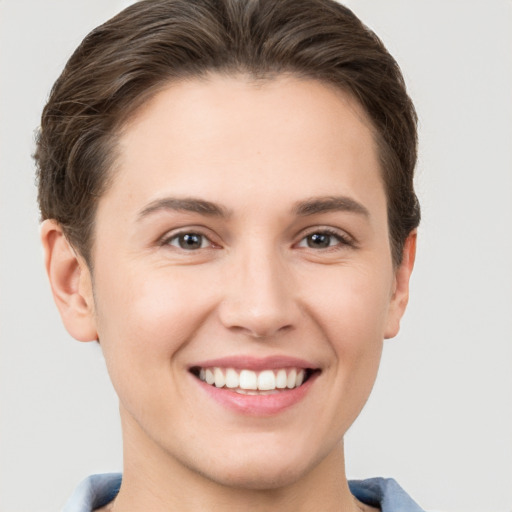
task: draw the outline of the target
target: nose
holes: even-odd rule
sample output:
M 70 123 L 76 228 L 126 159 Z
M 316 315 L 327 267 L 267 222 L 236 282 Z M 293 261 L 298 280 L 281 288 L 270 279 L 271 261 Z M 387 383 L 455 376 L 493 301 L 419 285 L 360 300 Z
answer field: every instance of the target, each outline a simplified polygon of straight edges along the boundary
M 226 280 L 223 299 L 219 306 L 219 313 L 220 319 L 224 326 L 233 331 L 238 331 L 255 338 L 268 338 L 289 330 L 295 327 L 300 316 L 300 308 L 294 290 L 293 271 L 275 254 L 259 252 L 239 257 L 237 263 L 230 268 Z

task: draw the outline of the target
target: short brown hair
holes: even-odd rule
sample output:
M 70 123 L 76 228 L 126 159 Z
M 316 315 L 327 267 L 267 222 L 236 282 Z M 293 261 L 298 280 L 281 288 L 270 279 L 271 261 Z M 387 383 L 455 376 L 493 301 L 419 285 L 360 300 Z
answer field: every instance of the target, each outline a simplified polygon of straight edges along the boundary
M 391 248 L 394 264 L 400 263 L 405 239 L 420 222 L 420 208 L 413 186 L 413 177 L 417 154 L 416 114 L 398 65 L 375 34 L 370 30 L 349 10 L 333 0 L 144 0 L 134 4 L 90 33 L 72 55 L 53 88 L 43 113 L 35 155 L 38 171 L 39 202 L 42 218 L 54 218 L 60 223 L 68 239 L 90 265 L 96 204 L 108 185 L 115 157 L 116 137 L 121 126 L 136 109 L 169 82 L 186 78 L 200 77 L 212 71 L 225 74 L 242 73 L 258 78 L 270 79 L 282 72 L 331 84 L 351 94 L 362 105 L 373 125 L 378 148 L 387 198 Z

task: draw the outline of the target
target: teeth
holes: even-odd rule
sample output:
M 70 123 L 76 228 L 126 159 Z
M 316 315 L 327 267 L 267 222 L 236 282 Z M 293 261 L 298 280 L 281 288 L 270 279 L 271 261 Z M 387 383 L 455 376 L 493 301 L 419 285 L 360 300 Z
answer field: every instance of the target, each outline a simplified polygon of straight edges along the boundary
M 287 388 L 291 389 L 291 388 L 295 387 L 297 373 L 295 369 L 293 369 L 288 373 L 287 380 Z
M 278 389 L 292 389 L 298 387 L 303 384 L 305 377 L 305 370 L 292 368 L 288 369 L 266 370 L 259 372 L 245 369 L 238 371 L 232 368 L 227 369 L 219 367 L 212 368 L 201 368 L 198 375 L 200 379 L 208 384 L 219 388 L 226 387 L 242 394 L 271 394 L 276 393 Z
M 250 390 L 254 390 L 258 389 L 258 380 L 257 375 L 254 371 L 246 370 L 242 370 L 240 373 L 240 378 L 239 387 L 243 389 Z
M 276 388 L 281 389 L 283 389 L 287 387 L 287 375 L 286 370 L 282 369 L 277 372 L 276 379 Z
M 276 388 L 275 381 L 275 376 L 273 371 L 269 370 L 265 370 L 260 373 L 257 379 L 257 386 L 259 390 L 272 390 Z
M 209 384 L 211 385 L 214 384 L 215 380 L 214 374 L 212 370 L 210 369 L 206 369 L 205 374 L 205 381 Z
M 230 368 L 231 369 L 227 369 L 226 374 L 226 387 L 231 388 L 238 388 L 239 386 L 240 379 L 238 374 L 235 370 Z
M 220 368 L 215 368 L 214 370 L 215 386 L 220 388 L 224 386 L 225 384 L 225 378 L 224 374 Z
M 239 394 L 252 395 L 265 395 L 276 394 L 280 392 L 276 390 L 259 391 L 257 390 L 246 390 L 238 388 L 238 389 L 234 390 L 235 392 Z

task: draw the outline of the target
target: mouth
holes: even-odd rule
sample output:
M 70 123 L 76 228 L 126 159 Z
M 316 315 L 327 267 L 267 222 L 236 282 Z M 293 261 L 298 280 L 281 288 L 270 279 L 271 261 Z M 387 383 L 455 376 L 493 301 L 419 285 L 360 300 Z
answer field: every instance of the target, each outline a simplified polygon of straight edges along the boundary
M 291 367 L 264 369 L 257 371 L 246 368 L 240 368 L 213 366 L 195 366 L 190 368 L 190 372 L 198 379 L 204 383 L 215 388 L 220 388 L 244 395 L 268 395 L 277 394 L 293 390 L 301 387 L 315 374 L 320 372 L 320 370 L 311 368 Z

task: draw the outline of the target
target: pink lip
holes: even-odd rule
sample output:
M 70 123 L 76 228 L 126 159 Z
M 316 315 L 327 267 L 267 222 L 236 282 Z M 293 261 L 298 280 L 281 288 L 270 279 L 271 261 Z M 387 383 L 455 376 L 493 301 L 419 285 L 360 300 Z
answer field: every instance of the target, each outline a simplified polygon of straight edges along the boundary
M 211 398 L 221 405 L 229 409 L 238 413 L 253 416 L 268 416 L 275 415 L 287 409 L 300 402 L 306 395 L 311 388 L 319 374 L 315 373 L 302 385 L 296 388 L 280 391 L 274 394 L 264 395 L 250 395 L 240 394 L 226 388 L 218 388 L 193 377 L 202 390 Z
M 199 362 L 190 366 L 190 368 L 197 367 L 204 368 L 219 367 L 223 368 L 246 369 L 254 371 L 261 371 L 267 369 L 290 368 L 305 368 L 316 369 L 316 366 L 310 362 L 298 358 L 286 356 L 273 356 L 261 358 L 250 356 L 231 356 Z
M 251 395 L 241 394 L 227 388 L 220 388 L 207 384 L 191 374 L 191 377 L 200 388 L 210 398 L 219 404 L 237 413 L 252 416 L 269 416 L 276 415 L 297 404 L 305 398 L 321 372 L 314 372 L 305 383 L 296 388 L 283 390 L 273 394 L 261 395 Z M 210 368 L 215 367 L 241 369 L 249 369 L 255 371 L 261 371 L 267 369 L 292 368 L 317 369 L 314 364 L 301 359 L 285 356 L 274 356 L 263 358 L 258 358 L 250 356 L 234 356 L 198 362 L 189 368 Z

